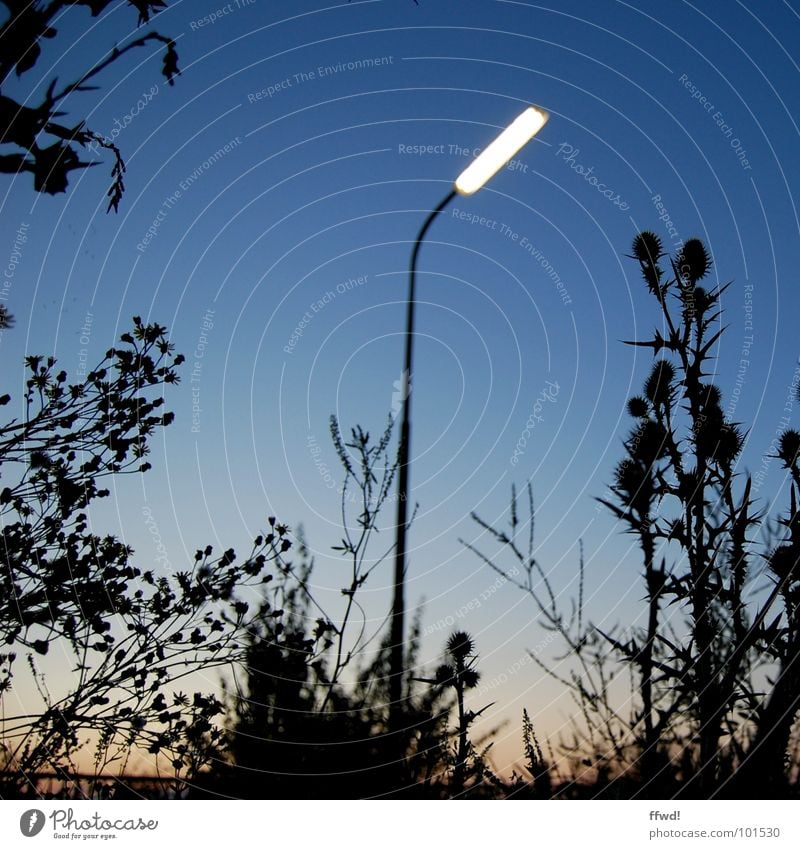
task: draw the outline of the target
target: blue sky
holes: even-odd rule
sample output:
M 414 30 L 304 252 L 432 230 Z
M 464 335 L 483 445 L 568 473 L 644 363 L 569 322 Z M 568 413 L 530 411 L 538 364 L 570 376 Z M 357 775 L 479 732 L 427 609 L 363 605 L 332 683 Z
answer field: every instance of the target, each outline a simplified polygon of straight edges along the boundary
M 159 51 L 146 48 L 104 74 L 99 92 L 73 96 L 68 115 L 115 139 L 129 166 L 120 214 L 104 214 L 109 160 L 74 179 L 67 196 L 35 196 L 27 175 L 1 182 L 4 253 L 10 257 L 19 226 L 28 234 L 7 297 L 18 323 L 0 342 L 7 383 L 20 396 L 24 352 L 54 353 L 69 372 L 97 360 L 137 313 L 166 325 L 186 361 L 182 384 L 167 395 L 177 421 L 154 443 L 152 473 L 120 484 L 95 520 L 125 537 L 144 561 L 155 553 L 142 508 L 150 508 L 175 568 L 203 543 L 244 548 L 272 513 L 304 529 L 317 559 L 316 581 L 334 599 L 345 573 L 330 547 L 338 541 L 339 495 L 326 474 L 338 467 L 328 435 L 328 416 L 379 433 L 391 409 L 394 383 L 400 377 L 407 268 L 413 237 L 470 157 L 531 101 L 551 112 L 549 124 L 485 190 L 457 201 L 434 223 L 420 255 L 412 474 L 413 497 L 421 507 L 410 538 L 408 598 L 427 599 L 423 621 L 431 627 L 487 593 L 491 597 L 455 621 L 475 635 L 486 681 L 494 681 L 495 719 L 509 718 L 511 739 L 497 744 L 500 768 L 519 755 L 517 734 L 524 705 L 545 734 L 557 734 L 568 708 L 525 655 L 543 639 L 532 605 L 479 564 L 457 541 L 478 537 L 469 512 L 505 523 L 510 486 L 531 480 L 537 500 L 537 555 L 566 601 L 574 587 L 579 538 L 586 549 L 587 614 L 599 622 L 634 622 L 642 595 L 636 551 L 593 497 L 603 496 L 629 425 L 623 406 L 647 375 L 649 357 L 619 343 L 651 332 L 658 318 L 628 251 L 637 229 L 654 229 L 669 247 L 697 235 L 713 252 L 715 282 L 734 281 L 723 298 L 727 325 L 715 378 L 735 418 L 751 427 L 740 468 L 758 471 L 784 416 L 798 426 L 797 403 L 785 406 L 797 365 L 798 263 L 798 68 L 790 50 L 800 35 L 797 2 L 704 4 L 572 0 L 560 3 L 381 0 L 325 5 L 318 2 L 171 2 L 153 25 L 176 38 L 183 72 L 171 88 L 161 79 Z M 130 35 L 135 15 L 121 5 L 86 32 L 86 10 L 71 10 L 37 68 L 8 91 L 41 91 L 54 73 L 67 80 Z M 389 604 L 389 563 L 368 585 L 369 615 L 379 624 Z M 765 505 L 786 495 L 786 480 L 773 461 L 758 488 Z M 537 400 L 548 386 L 551 393 L 522 451 L 511 461 Z M 425 656 L 434 659 L 447 633 L 439 630 L 426 639 Z M 749 364 L 741 380 L 740 349 L 749 338 Z

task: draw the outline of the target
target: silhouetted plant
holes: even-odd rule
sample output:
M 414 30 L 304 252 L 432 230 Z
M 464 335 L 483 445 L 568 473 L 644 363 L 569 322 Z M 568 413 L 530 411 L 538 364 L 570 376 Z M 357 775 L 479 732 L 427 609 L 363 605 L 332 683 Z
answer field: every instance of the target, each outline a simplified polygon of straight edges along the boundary
M 88 511 L 93 502 L 110 494 L 101 484 L 104 477 L 148 470 L 149 441 L 157 429 L 171 424 L 174 414 L 161 412 L 164 399 L 154 391 L 176 381 L 182 355 L 175 355 L 162 327 L 134 318 L 134 328 L 81 383 L 69 384 L 53 358 L 27 357 L 29 376 L 20 415 L 0 429 L 2 549 L 0 579 L 0 693 L 3 760 L 3 796 L 36 789 L 38 773 L 49 771 L 66 777 L 75 767 L 74 757 L 81 748 L 93 747 L 97 772 L 114 765 L 122 770 L 137 747 L 167 761 L 178 777 L 190 777 L 205 765 L 222 736 L 214 721 L 224 707 L 213 693 L 184 694 L 175 688 L 196 670 L 232 663 L 245 655 L 244 638 L 253 616 L 241 591 L 270 579 L 265 569 L 290 547 L 286 528 L 272 520 L 268 533 L 257 538 L 247 559 L 240 562 L 232 548 L 215 558 L 210 546 L 197 551 L 192 567 L 170 575 L 134 566 L 132 549 L 111 535 L 102 537 L 91 531 Z M 37 692 L 41 703 L 20 713 L 10 707 L 12 688 L 21 681 L 20 660 L 24 660 L 27 691 Z M 70 666 L 68 675 L 54 676 L 43 658 L 55 649 Z
M 528 779 L 513 771 L 507 791 L 509 798 L 524 799 L 549 799 L 553 794 L 553 779 L 550 765 L 546 760 L 529 715 L 527 709 L 523 709 L 522 726 L 522 739 L 525 762 L 524 767 L 528 774 Z
M 381 510 L 388 498 L 397 468 L 397 459 L 391 456 L 389 449 L 393 426 L 391 417 L 378 442 L 371 444 L 370 435 L 359 426 L 351 430 L 351 441 L 344 443 L 336 416 L 331 416 L 330 425 L 331 437 L 344 474 L 341 490 L 341 543 L 332 548 L 347 559 L 350 570 L 349 583 L 340 591 L 347 601 L 340 624 L 329 623 L 335 646 L 335 657 L 328 683 L 331 691 L 338 682 L 342 672 L 359 650 L 375 636 L 366 634 L 366 615 L 356 600 L 357 591 L 366 583 L 370 576 L 386 559 L 392 551 L 391 546 L 375 557 L 369 551 L 371 540 L 379 532 L 378 521 Z M 348 648 L 346 641 L 348 628 L 355 608 L 360 610 L 362 617 L 360 633 Z M 353 505 L 356 514 L 353 518 Z
M 584 607 L 584 564 L 582 544 L 579 557 L 577 597 L 570 600 L 568 613 L 562 609 L 548 574 L 535 555 L 535 509 L 531 482 L 526 485 L 527 517 L 524 523 L 520 519 L 516 489 L 512 486 L 509 514 L 510 531 L 498 529 L 473 512 L 472 518 L 496 549 L 487 555 L 486 544 L 462 540 L 462 544 L 509 584 L 529 596 L 535 606 L 538 622 L 554 646 L 554 657 L 549 661 L 536 651 L 528 652 L 534 664 L 569 693 L 578 712 L 570 719 L 570 730 L 559 739 L 559 757 L 552 756 L 549 765 L 554 793 L 570 797 L 582 785 L 591 784 L 596 788 L 600 780 L 610 781 L 636 768 L 642 750 L 630 731 L 637 721 L 632 706 L 630 715 L 622 714 L 610 694 L 627 676 L 612 642 L 617 632 L 612 628 L 606 637 L 586 618 Z M 519 778 L 514 778 L 512 793 L 520 793 Z M 519 536 L 527 528 L 524 540 Z
M 244 679 L 229 697 L 227 748 L 228 766 L 220 768 L 206 787 L 209 792 L 247 798 L 356 798 L 398 796 L 441 796 L 440 781 L 447 768 L 446 729 L 448 710 L 442 706 L 442 695 L 435 687 L 421 687 L 413 680 L 408 681 L 408 720 L 400 746 L 388 735 L 388 643 L 385 639 L 369 662 L 354 670 L 350 681 L 331 686 L 330 664 L 335 662 L 325 655 L 333 643 L 326 638 L 326 620 L 317 619 L 315 628 L 310 629 L 309 602 L 290 570 L 283 573 L 274 592 L 290 600 L 273 617 L 263 615 L 258 631 L 252 635 Z M 415 627 L 405 656 L 410 669 L 417 664 L 419 628 Z M 403 755 L 402 763 L 395 760 L 398 749 Z
M 480 676 L 476 668 L 477 660 L 472 639 L 466 632 L 456 631 L 449 636 L 446 647 L 447 662 L 437 667 L 434 684 L 443 690 L 452 689 L 456 695 L 457 723 L 455 735 L 456 741 L 451 753 L 452 775 L 448 787 L 449 796 L 460 797 L 472 787 L 478 787 L 489 777 L 490 772 L 486 759 L 488 749 L 479 753 L 470 738 L 470 730 L 475 721 L 491 704 L 476 711 L 467 710 L 465 703 L 466 693 L 477 686 Z
M 642 780 L 655 782 L 662 771 L 671 729 L 689 725 L 699 741 L 690 765 L 681 764 L 686 793 L 706 797 L 725 790 L 734 769 L 739 768 L 738 785 L 743 786 L 742 762 L 769 750 L 763 739 L 771 738 L 780 757 L 760 755 L 761 776 L 750 775 L 749 792 L 762 792 L 765 786 L 786 788 L 784 762 L 790 728 L 796 709 L 797 679 L 788 671 L 799 644 L 793 644 L 792 576 L 779 573 L 794 556 L 791 541 L 772 552 L 767 561 L 779 579 L 766 601 L 756 607 L 747 592 L 754 570 L 750 532 L 763 518 L 754 511 L 750 477 L 735 470 L 745 440 L 741 427 L 723 414 L 720 388 L 705 380 L 722 332 L 720 298 L 727 286 L 708 289 L 699 285 L 712 269 L 709 254 L 699 239 L 689 239 L 669 263 L 672 274 L 665 274 L 660 264 L 666 256 L 656 235 L 642 232 L 633 242 L 633 254 L 663 317 L 667 337 L 656 331 L 652 340 L 627 343 L 652 348 L 657 360 L 645 385 L 644 396 L 629 401 L 629 412 L 638 421 L 625 444 L 626 456 L 617 468 L 612 500 L 600 499 L 638 537 L 644 556 L 645 584 L 649 612 L 646 631 L 624 643 L 611 642 L 639 673 L 641 700 Z M 783 668 L 771 692 L 763 696 L 763 685 L 752 678 L 770 655 Z M 686 633 L 668 632 L 660 610 L 666 606 L 686 612 Z M 788 433 L 781 444 L 780 457 L 790 471 L 796 456 L 794 437 Z M 655 688 L 668 698 L 668 706 L 656 704 Z M 769 632 L 763 626 L 768 615 L 776 616 Z M 781 705 L 781 720 L 766 706 Z M 788 521 L 790 538 L 795 496 Z
M 0 330 L 10 329 L 14 324 L 15 320 L 13 316 L 5 305 L 0 305 Z
M 446 661 L 430 679 L 419 670 L 420 619 L 418 614 L 405 647 L 402 726 L 391 724 L 390 698 L 391 648 L 386 618 L 374 634 L 365 631 L 366 616 L 357 597 L 370 575 L 385 560 L 387 551 L 373 558 L 367 549 L 391 487 L 397 460 L 390 454 L 391 422 L 375 445 L 361 428 L 352 429 L 350 442 L 344 443 L 336 418 L 331 419 L 331 435 L 345 476 L 341 494 L 343 538 L 335 548 L 349 563 L 350 583 L 341 590 L 346 602 L 341 619 L 328 614 L 315 599 L 312 583 L 313 559 L 302 539 L 294 562 L 282 562 L 277 581 L 269 585 L 258 627 L 251 635 L 246 670 L 228 697 L 228 767 L 222 767 L 207 785 L 207 791 L 260 798 L 352 798 L 396 796 L 432 798 L 495 794 L 502 785 L 487 766 L 486 753 L 470 740 L 470 728 L 485 709 L 470 711 L 465 696 L 478 682 L 473 644 L 468 634 L 454 633 L 447 642 Z M 362 613 L 362 625 L 353 635 L 346 630 L 355 609 Z M 447 722 L 453 709 L 457 715 L 455 731 L 451 733 Z
M 719 793 L 788 794 L 787 753 L 800 700 L 798 616 L 800 519 L 798 513 L 800 433 L 786 431 L 776 454 L 792 478 L 790 512 L 781 522 L 787 536 L 765 556 L 773 586 L 765 601 L 756 604 L 751 591 L 753 580 L 765 574 L 753 549 L 752 531 L 765 519 L 754 508 L 750 476 L 735 471 L 744 442 L 743 428 L 723 415 L 721 390 L 707 379 L 720 335 L 720 298 L 727 286 L 708 288 L 700 285 L 711 269 L 711 258 L 701 241 L 690 238 L 672 259 L 667 256 L 657 235 L 645 232 L 634 239 L 633 252 L 649 291 L 658 304 L 665 332 L 656 330 L 651 339 L 626 343 L 651 349 L 657 358 L 640 394 L 628 400 L 628 411 L 635 423 L 624 443 L 625 457 L 617 464 L 609 497 L 600 499 L 638 540 L 643 555 L 646 625 L 623 633 L 582 623 L 582 569 L 577 599 L 568 617 L 560 611 L 546 575 L 533 556 L 533 506 L 530 494 L 530 535 L 527 555 L 517 545 L 516 497 L 512 494 L 510 535 L 474 517 L 501 549 L 491 557 L 469 542 L 468 549 L 534 599 L 544 627 L 559 635 L 575 665 L 569 676 L 559 675 L 557 666 L 533 659 L 568 688 L 577 702 L 582 723 L 575 728 L 574 752 L 593 774 L 592 792 L 664 796 L 679 792 L 705 798 Z M 630 674 L 633 714 L 622 717 L 609 695 L 610 684 L 626 666 Z M 508 551 L 524 569 L 521 581 L 496 563 Z
M 536 794 L 542 798 L 549 798 L 551 791 L 551 781 L 549 768 L 544 756 L 540 745 L 534 731 L 533 725 L 525 708 L 523 714 L 523 744 L 526 760 L 526 767 L 533 780 L 533 788 Z
M 125 167 L 120 150 L 113 142 L 85 126 L 84 120 L 70 127 L 57 120 L 65 114 L 60 109 L 70 94 L 95 90 L 94 79 L 124 55 L 151 42 L 162 43 L 165 47 L 161 73 L 171 86 L 179 72 L 175 41 L 152 30 L 120 47 L 114 46 L 105 58 L 71 83 L 60 87 L 54 78 L 37 106 L 32 106 L 0 93 L 0 144 L 12 146 L 13 152 L 0 154 L 0 172 L 10 174 L 29 172 L 33 174 L 35 191 L 51 194 L 66 192 L 70 171 L 91 167 L 97 163 L 81 160 L 79 150 L 94 143 L 113 154 L 112 184 L 108 191 L 108 211 L 117 209 L 123 193 Z M 111 0 L 94 0 L 78 3 L 65 0 L 43 3 L 26 0 L 4 0 L 9 16 L 0 29 L 0 85 L 5 85 L 13 71 L 18 78 L 35 67 L 41 56 L 41 41 L 59 36 L 54 24 L 60 22 L 67 8 L 76 5 L 86 5 L 96 18 L 113 5 Z M 147 24 L 154 15 L 166 6 L 165 0 L 127 0 L 137 12 L 139 25 Z
M 769 608 L 765 606 L 753 625 L 755 648 L 766 658 L 771 670 L 771 690 L 763 695 L 760 687 L 744 686 L 743 700 L 751 708 L 754 727 L 746 752 L 740 753 L 738 767 L 733 784 L 734 792 L 753 792 L 754 787 L 766 797 L 783 796 L 788 792 L 790 774 L 797 781 L 797 740 L 792 740 L 793 727 L 800 707 L 800 511 L 797 504 L 800 491 L 800 467 L 798 455 L 800 448 L 800 433 L 789 429 L 781 436 L 777 456 L 791 476 L 789 512 L 778 523 L 784 530 L 783 539 L 768 551 L 765 560 L 775 587 L 772 594 L 779 593 L 782 609 L 768 625 L 766 615 Z M 793 749 L 795 757 L 793 761 L 790 753 Z
M 372 538 L 378 533 L 380 512 L 388 498 L 397 464 L 390 450 L 392 419 L 375 444 L 361 427 L 352 428 L 350 441 L 345 443 L 336 417 L 330 418 L 332 442 L 342 467 L 340 544 L 332 546 L 348 566 L 348 581 L 340 591 L 345 601 L 341 616 L 332 616 L 317 602 L 311 583 L 314 561 L 302 539 L 294 563 L 287 563 L 277 582 L 271 586 L 259 627 L 252 633 L 244 679 L 229 697 L 229 744 L 233 778 L 241 795 L 296 797 L 304 796 L 349 798 L 410 792 L 418 782 L 421 788 L 431 785 L 437 759 L 427 746 L 433 727 L 443 720 L 436 716 L 433 697 L 421 692 L 410 674 L 404 686 L 409 696 L 407 722 L 399 735 L 388 735 L 388 645 L 381 631 L 387 620 L 368 633 L 367 614 L 357 597 L 369 578 L 384 561 L 391 548 L 373 556 L 371 549 Z M 414 667 L 419 637 L 418 628 L 407 649 L 408 669 Z
M 645 232 L 635 238 L 632 250 L 651 293 L 656 297 L 667 329 L 666 339 L 657 330 L 652 341 L 627 343 L 652 348 L 657 360 L 645 385 L 645 394 L 629 401 L 629 413 L 638 420 L 625 444 L 626 456 L 617 467 L 612 500 L 600 499 L 638 538 L 643 552 L 648 615 L 646 632 L 626 643 L 614 643 L 629 663 L 635 664 L 640 675 L 643 781 L 655 781 L 659 769 L 658 748 L 665 731 L 672 723 L 688 718 L 677 713 L 682 705 L 690 704 L 699 740 L 697 778 L 701 795 L 708 795 L 719 782 L 720 741 L 729 711 L 736 711 L 736 690 L 750 638 L 744 594 L 749 564 L 748 532 L 758 519 L 753 516 L 749 481 L 738 498 L 734 494 L 735 464 L 744 442 L 740 427 L 723 417 L 719 387 L 705 382 L 706 366 L 721 335 L 719 299 L 726 287 L 707 289 L 697 284 L 710 272 L 711 262 L 704 245 L 697 239 L 688 240 L 670 264 L 672 275 L 665 275 L 660 264 L 665 255 L 658 236 Z M 669 640 L 660 625 L 660 604 L 678 605 L 689 612 L 689 640 L 680 645 Z M 672 699 L 670 709 L 655 710 L 656 671 L 661 685 L 684 697 Z M 672 543 L 682 552 L 673 567 L 656 558 L 657 546 L 665 553 Z M 666 651 L 662 660 L 655 659 L 656 643 Z M 678 571 L 685 562 L 688 571 Z

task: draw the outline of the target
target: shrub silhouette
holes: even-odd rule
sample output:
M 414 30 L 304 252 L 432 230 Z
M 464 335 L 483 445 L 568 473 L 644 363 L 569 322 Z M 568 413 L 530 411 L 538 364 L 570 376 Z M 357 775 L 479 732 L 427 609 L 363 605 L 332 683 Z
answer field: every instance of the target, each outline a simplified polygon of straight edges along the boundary
M 42 772 L 68 780 L 75 771 L 75 756 L 91 737 L 96 771 L 124 767 L 135 747 L 146 750 L 180 779 L 189 779 L 205 766 L 222 738 L 215 719 L 224 709 L 214 692 L 186 694 L 176 688 L 191 672 L 237 661 L 245 650 L 243 639 L 254 616 L 240 592 L 269 579 L 267 571 L 290 546 L 287 528 L 271 520 L 269 531 L 256 539 L 249 555 L 243 562 L 231 548 L 215 558 L 211 546 L 197 552 L 192 567 L 172 574 L 135 565 L 132 549 L 111 535 L 99 536 L 89 526 L 89 508 L 110 492 L 102 486 L 105 477 L 148 471 L 149 442 L 156 431 L 174 420 L 157 391 L 177 381 L 182 355 L 175 355 L 164 328 L 135 318 L 133 328 L 80 383 L 69 384 L 53 358 L 27 357 L 26 393 L 19 415 L 0 429 L 2 568 L 0 572 L 0 755 L 2 796 L 35 793 Z M 69 665 L 69 677 L 51 675 L 40 659 L 57 650 Z M 21 686 L 39 694 L 39 705 L 27 698 L 24 713 L 14 708 L 13 688 Z M 0 402 L 8 407 L 12 399 L 5 394 Z
M 243 680 L 228 695 L 227 765 L 220 766 L 203 786 L 208 794 L 263 798 L 336 798 L 409 797 L 426 798 L 486 794 L 486 783 L 492 776 L 484 756 L 470 741 L 469 730 L 482 711 L 470 712 L 465 705 L 465 694 L 478 683 L 472 639 L 462 632 L 450 635 L 443 662 L 431 678 L 419 671 L 420 622 L 417 617 L 404 653 L 402 724 L 393 726 L 397 713 L 390 710 L 391 636 L 385 619 L 377 633 L 366 634 L 366 620 L 357 596 L 376 567 L 385 561 L 392 548 L 374 558 L 369 551 L 370 540 L 378 531 L 379 513 L 386 502 L 397 465 L 390 449 L 392 421 L 374 444 L 365 430 L 356 427 L 345 444 L 336 418 L 331 420 L 331 437 L 343 470 L 341 543 L 333 548 L 349 566 L 350 582 L 341 590 L 346 602 L 340 619 L 334 620 L 315 601 L 312 586 L 313 559 L 301 538 L 294 563 L 283 563 L 278 580 L 269 585 L 256 629 L 251 633 Z M 457 711 L 456 728 L 451 730 L 448 721 L 453 708 Z M 355 611 L 362 611 L 361 628 L 351 621 Z M 367 649 L 377 638 L 380 643 L 375 651 Z
M 481 712 L 466 711 L 463 695 L 478 682 L 474 656 L 452 651 L 453 642 L 466 636 L 458 632 L 450 637 L 445 655 L 452 663 L 440 665 L 434 678 L 410 678 L 405 684 L 404 722 L 400 744 L 394 739 L 389 713 L 390 654 L 388 636 L 371 662 L 355 674 L 353 683 L 328 689 L 324 651 L 316 634 L 303 632 L 304 606 L 292 590 L 290 608 L 283 607 L 284 629 L 272 624 L 268 614 L 262 618 L 262 630 L 251 642 L 245 686 L 230 702 L 227 751 L 231 766 L 221 768 L 205 788 L 208 792 L 248 798 L 442 798 L 497 795 L 503 787 L 469 737 L 470 728 Z M 416 623 L 406 653 L 406 669 L 417 667 L 420 626 Z M 451 690 L 456 694 L 457 724 L 454 732 L 447 727 L 454 701 L 447 696 Z
M 437 691 L 408 684 L 402 744 L 398 745 L 389 733 L 388 690 L 389 659 L 388 642 L 384 642 L 373 661 L 356 673 L 353 684 L 339 684 L 332 691 L 327 684 L 329 666 L 319 656 L 314 635 L 307 635 L 293 626 L 277 634 L 267 626 L 251 644 L 244 692 L 233 699 L 228 738 L 228 753 L 233 765 L 221 771 L 218 782 L 208 785 L 212 792 L 232 793 L 241 798 L 313 798 L 434 797 L 439 794 L 438 779 L 445 766 L 445 753 L 441 746 L 448 714 Z M 413 638 L 405 655 L 410 668 L 416 660 L 417 642 Z M 395 757 L 401 751 L 402 761 Z

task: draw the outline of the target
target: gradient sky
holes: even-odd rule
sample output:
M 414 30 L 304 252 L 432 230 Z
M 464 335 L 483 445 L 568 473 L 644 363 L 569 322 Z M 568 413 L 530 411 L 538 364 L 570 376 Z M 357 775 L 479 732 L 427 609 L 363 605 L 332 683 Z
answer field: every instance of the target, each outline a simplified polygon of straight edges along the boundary
M 110 159 L 76 177 L 66 196 L 36 196 L 29 175 L 1 180 L 4 270 L 21 224 L 28 235 L 6 293 L 17 327 L 2 334 L 0 349 L 9 390 L 21 397 L 23 353 L 54 353 L 69 372 L 97 361 L 137 313 L 166 325 L 186 360 L 182 384 L 166 396 L 177 421 L 153 442 L 153 472 L 117 484 L 113 500 L 94 512 L 96 526 L 122 535 L 143 563 L 155 555 L 150 514 L 175 569 L 203 544 L 244 549 L 272 514 L 304 530 L 316 557 L 315 583 L 334 606 L 347 572 L 330 548 L 339 540 L 338 464 L 327 433 L 330 413 L 377 434 L 387 420 L 400 371 L 408 258 L 417 229 L 471 157 L 531 101 L 549 110 L 552 119 L 516 162 L 472 198 L 458 198 L 433 226 L 420 254 L 412 476 L 413 497 L 421 506 L 410 537 L 408 599 L 415 607 L 424 597 L 425 658 L 433 662 L 447 635 L 447 616 L 475 635 L 485 684 L 472 707 L 494 700 L 490 721 L 510 720 L 495 749 L 499 769 L 519 758 L 521 711 L 526 706 L 543 736 L 557 736 L 570 707 L 525 654 L 544 639 L 531 602 L 496 578 L 459 544 L 459 537 L 481 541 L 469 512 L 505 524 L 510 486 L 532 482 L 537 502 L 537 556 L 566 604 L 575 587 L 579 539 L 585 546 L 587 615 L 597 623 L 634 622 L 641 611 L 640 565 L 631 541 L 593 499 L 604 494 L 630 424 L 623 407 L 647 374 L 650 359 L 618 341 L 649 335 L 659 319 L 635 263 L 625 257 L 638 229 L 654 229 L 670 249 L 692 235 L 704 239 L 714 258 L 714 282 L 734 281 L 723 298 L 727 325 L 715 379 L 733 418 L 751 427 L 740 468 L 758 472 L 785 415 L 798 426 L 798 405 L 786 402 L 797 364 L 800 160 L 797 155 L 800 85 L 791 46 L 800 42 L 799 3 L 573 0 L 550 5 L 510 0 L 378 0 L 327 5 L 309 0 L 171 3 L 153 25 L 177 40 L 182 74 L 170 88 L 160 75 L 160 54 L 146 47 L 103 74 L 101 91 L 73 96 L 66 121 L 83 118 L 94 131 L 114 137 L 127 162 L 126 192 L 117 215 L 104 213 Z M 55 73 L 66 82 L 131 35 L 136 13 L 121 5 L 95 23 L 84 9 L 69 10 L 38 66 L 7 91 L 41 92 Z M 376 628 L 389 608 L 390 562 L 364 588 L 368 612 Z M 763 506 L 786 500 L 786 478 L 771 461 L 758 491 Z M 512 458 L 539 395 L 549 386 L 552 394 L 521 453 Z M 737 385 L 740 349 L 751 334 L 749 366 Z M 753 330 L 745 325 L 745 304 L 753 304 Z M 391 543 L 392 508 L 382 540 Z

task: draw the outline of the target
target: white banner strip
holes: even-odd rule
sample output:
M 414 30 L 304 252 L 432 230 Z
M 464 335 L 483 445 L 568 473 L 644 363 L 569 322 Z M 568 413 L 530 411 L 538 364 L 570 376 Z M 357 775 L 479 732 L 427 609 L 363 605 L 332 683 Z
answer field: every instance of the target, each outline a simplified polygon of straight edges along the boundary
M 630 849 L 645 847 L 800 847 L 800 819 L 796 802 L 753 801 L 677 802 L 627 801 L 518 801 L 500 802 L 470 801 L 454 803 L 390 801 L 81 801 L 59 802 L 30 800 L 0 802 L 0 847 L 32 847 L 56 841 L 110 843 L 115 846 L 189 847 L 274 846 L 308 849 L 332 847 L 398 849 L 445 847 L 452 849 L 498 846 L 543 847 L 549 846 Z

